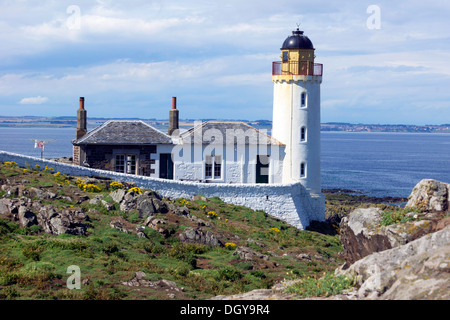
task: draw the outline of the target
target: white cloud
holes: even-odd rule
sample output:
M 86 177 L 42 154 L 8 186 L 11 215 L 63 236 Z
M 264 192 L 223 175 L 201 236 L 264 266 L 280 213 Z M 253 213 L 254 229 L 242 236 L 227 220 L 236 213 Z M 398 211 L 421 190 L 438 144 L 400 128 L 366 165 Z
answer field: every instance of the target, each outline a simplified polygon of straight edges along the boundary
M 21 99 L 20 104 L 42 104 L 48 101 L 48 98 L 46 97 L 36 96 L 38 97 L 30 97 Z

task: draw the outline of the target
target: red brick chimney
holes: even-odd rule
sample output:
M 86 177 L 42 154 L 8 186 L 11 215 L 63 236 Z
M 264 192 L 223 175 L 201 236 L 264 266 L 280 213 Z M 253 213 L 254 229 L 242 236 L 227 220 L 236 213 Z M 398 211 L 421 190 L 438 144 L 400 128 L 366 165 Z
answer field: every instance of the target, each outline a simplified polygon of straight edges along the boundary
M 80 97 L 80 105 L 78 110 L 77 111 L 77 123 L 76 138 L 77 140 L 84 136 L 87 132 L 87 112 L 84 108 L 84 97 Z
M 179 129 L 179 111 L 176 107 L 176 97 L 172 97 L 172 108 L 169 113 L 169 123 L 168 134 L 171 135 L 174 131 Z

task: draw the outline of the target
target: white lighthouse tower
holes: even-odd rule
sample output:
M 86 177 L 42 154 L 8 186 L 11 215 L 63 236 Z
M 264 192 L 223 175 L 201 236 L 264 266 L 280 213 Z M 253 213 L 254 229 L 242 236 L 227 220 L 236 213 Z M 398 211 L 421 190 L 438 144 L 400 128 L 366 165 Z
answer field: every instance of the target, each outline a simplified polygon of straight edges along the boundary
M 320 87 L 322 80 L 323 64 L 315 64 L 315 50 L 311 41 L 304 33 L 297 28 L 284 42 L 281 49 L 280 61 L 273 62 L 273 74 L 272 78 L 274 86 L 273 119 L 272 136 L 286 145 L 283 166 L 283 183 L 299 182 L 312 194 L 321 195 L 320 162 Z

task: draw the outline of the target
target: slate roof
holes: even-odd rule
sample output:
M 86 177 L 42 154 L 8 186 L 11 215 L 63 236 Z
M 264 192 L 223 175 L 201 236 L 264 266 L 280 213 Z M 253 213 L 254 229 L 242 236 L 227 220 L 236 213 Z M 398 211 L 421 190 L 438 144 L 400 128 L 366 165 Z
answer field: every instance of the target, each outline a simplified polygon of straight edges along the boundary
M 207 121 L 182 133 L 180 137 L 183 143 L 208 144 L 216 142 L 218 144 L 244 144 L 246 145 L 253 144 L 284 145 L 273 137 L 241 121 Z
M 118 145 L 155 144 L 172 144 L 172 140 L 170 136 L 154 128 L 141 120 L 109 120 L 100 126 L 92 130 L 80 139 L 72 141 L 74 145 L 79 145 L 85 144 Z

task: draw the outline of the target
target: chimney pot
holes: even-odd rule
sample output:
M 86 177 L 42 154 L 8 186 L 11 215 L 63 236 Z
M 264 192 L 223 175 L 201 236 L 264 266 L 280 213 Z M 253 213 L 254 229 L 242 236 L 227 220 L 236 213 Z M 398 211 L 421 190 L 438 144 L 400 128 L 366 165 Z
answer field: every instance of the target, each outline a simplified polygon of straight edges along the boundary
M 80 97 L 80 109 L 84 110 L 84 97 Z
M 176 97 L 172 97 L 172 109 L 176 109 Z

